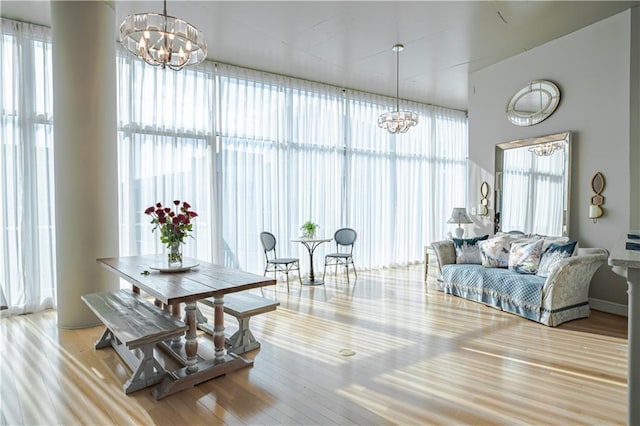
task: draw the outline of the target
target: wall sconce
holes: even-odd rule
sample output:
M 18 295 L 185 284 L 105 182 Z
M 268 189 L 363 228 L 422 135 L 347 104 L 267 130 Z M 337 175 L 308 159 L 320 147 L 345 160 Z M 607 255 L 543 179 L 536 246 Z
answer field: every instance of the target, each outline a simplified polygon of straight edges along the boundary
M 605 186 L 605 180 L 603 175 L 599 171 L 592 177 L 591 184 L 592 190 L 596 193 L 590 198 L 589 217 L 595 223 L 597 222 L 598 218 L 602 217 L 604 212 L 601 206 L 604 204 L 604 198 L 601 194 Z
M 488 202 L 489 186 L 487 182 L 483 181 L 480 188 L 481 196 L 480 204 L 478 206 L 478 211 L 477 216 L 484 216 L 488 215 Z

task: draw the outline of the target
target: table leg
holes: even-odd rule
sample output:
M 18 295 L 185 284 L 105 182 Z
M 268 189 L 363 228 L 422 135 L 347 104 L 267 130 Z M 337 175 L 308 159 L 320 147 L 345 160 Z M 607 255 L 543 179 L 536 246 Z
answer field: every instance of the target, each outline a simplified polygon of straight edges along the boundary
M 313 282 L 315 281 L 314 270 L 313 251 L 314 250 L 309 250 L 310 263 L 309 280 Z
M 154 389 L 153 394 L 157 400 L 177 392 L 194 386 L 207 380 L 253 365 L 253 361 L 228 352 L 225 348 L 224 321 L 224 302 L 223 297 L 214 297 L 214 338 L 215 354 L 214 359 L 205 360 L 197 355 L 198 346 L 196 335 L 197 323 L 196 319 L 197 313 L 196 302 L 185 303 L 185 316 L 187 327 L 185 349 L 186 358 L 185 367 L 167 373 L 161 383 Z
M 213 338 L 215 350 L 215 361 L 223 362 L 226 354 L 225 344 L 224 323 L 224 302 L 223 297 L 214 297 L 214 329 Z
M 309 278 L 303 281 L 302 280 L 302 284 L 307 285 L 321 285 L 325 282 L 321 279 L 315 279 L 314 268 L 314 264 L 313 255 L 315 250 L 319 243 L 310 243 L 304 242 L 303 244 L 307 249 L 309 253 L 310 265 L 309 274 Z
M 187 327 L 185 347 L 185 352 L 187 357 L 186 364 L 187 372 L 191 373 L 198 370 L 197 360 L 197 353 L 198 345 L 196 331 L 197 331 L 196 312 L 196 302 L 189 302 L 185 304 L 185 314 Z

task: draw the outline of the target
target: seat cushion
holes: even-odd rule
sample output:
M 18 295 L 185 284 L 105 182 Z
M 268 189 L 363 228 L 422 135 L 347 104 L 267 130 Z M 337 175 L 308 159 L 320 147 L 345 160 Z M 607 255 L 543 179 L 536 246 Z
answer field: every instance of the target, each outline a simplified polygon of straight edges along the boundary
M 299 259 L 293 258 L 275 258 L 269 260 L 269 263 L 276 264 L 287 264 L 291 263 L 298 262 Z
M 510 270 L 501 268 L 486 268 L 480 265 L 464 265 L 450 264 L 442 267 L 442 286 L 444 292 L 486 304 L 511 313 L 517 314 L 539 322 L 542 303 L 542 289 L 546 279 L 535 275 L 520 274 Z
M 343 258 L 344 259 L 351 257 L 352 257 L 352 254 L 348 253 L 329 253 L 331 254 L 326 254 L 325 257 Z

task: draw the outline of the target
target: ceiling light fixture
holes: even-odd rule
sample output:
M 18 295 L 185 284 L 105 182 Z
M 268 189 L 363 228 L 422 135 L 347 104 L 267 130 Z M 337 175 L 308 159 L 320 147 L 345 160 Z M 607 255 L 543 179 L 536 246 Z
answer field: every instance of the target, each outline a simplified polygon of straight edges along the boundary
M 396 78 L 396 111 L 388 112 L 381 114 L 378 118 L 378 126 L 392 134 L 401 133 L 405 133 L 412 127 L 418 124 L 418 114 L 412 111 L 400 111 L 399 106 L 399 54 L 405 47 L 401 44 L 395 44 L 392 49 L 396 54 L 397 59 Z
M 120 40 L 122 44 L 128 51 L 142 59 L 148 64 L 156 66 L 167 67 L 177 71 L 184 67 L 199 64 L 207 57 L 207 47 L 203 33 L 195 27 L 184 20 L 167 15 L 166 6 L 166 0 L 164 0 L 164 10 L 162 14 L 152 13 L 133 14 L 126 17 L 120 26 Z
M 561 143 L 548 142 L 530 147 L 528 150 L 538 156 L 548 156 L 552 155 L 563 147 Z

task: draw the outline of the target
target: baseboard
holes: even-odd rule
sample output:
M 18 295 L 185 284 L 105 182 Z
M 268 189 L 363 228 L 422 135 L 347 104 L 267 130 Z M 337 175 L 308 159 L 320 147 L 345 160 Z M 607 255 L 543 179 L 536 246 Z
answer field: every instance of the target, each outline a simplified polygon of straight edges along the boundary
M 599 299 L 589 298 L 590 307 L 595 310 L 601 311 L 613 314 L 628 317 L 628 306 Z

